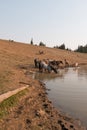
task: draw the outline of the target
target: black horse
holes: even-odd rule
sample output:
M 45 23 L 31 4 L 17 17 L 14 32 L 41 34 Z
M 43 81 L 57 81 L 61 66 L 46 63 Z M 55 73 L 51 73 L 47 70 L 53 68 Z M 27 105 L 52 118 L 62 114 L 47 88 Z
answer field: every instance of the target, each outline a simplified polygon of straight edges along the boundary
M 38 58 L 35 58 L 34 60 L 35 68 L 38 68 L 39 66 L 39 62 Z

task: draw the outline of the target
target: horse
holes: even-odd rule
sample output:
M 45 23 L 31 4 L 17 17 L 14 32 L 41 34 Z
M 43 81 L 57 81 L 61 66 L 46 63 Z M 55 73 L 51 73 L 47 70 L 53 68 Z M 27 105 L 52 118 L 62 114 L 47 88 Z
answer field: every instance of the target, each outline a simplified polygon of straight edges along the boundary
M 38 68 L 39 66 L 39 59 L 37 58 L 34 59 L 35 68 Z
M 54 61 L 49 61 L 49 64 L 56 66 L 58 66 L 60 64 L 64 64 L 62 63 L 64 62 L 60 61 L 52 60 Z
M 57 69 L 52 65 L 48 63 L 48 65 L 45 60 L 44 61 L 40 61 L 39 64 L 39 71 L 41 72 L 48 71 L 49 73 L 53 70 L 56 74 L 57 73 Z
M 67 60 L 65 58 L 65 67 L 69 67 L 69 64 Z

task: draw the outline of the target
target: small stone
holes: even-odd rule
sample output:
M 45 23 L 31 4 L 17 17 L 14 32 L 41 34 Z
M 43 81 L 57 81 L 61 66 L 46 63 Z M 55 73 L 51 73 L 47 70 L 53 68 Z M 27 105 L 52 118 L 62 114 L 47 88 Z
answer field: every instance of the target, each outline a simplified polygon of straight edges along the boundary
M 31 123 L 31 120 L 27 119 L 26 118 L 26 123 L 29 124 Z
M 70 124 L 70 128 L 73 128 L 75 126 L 71 125 Z

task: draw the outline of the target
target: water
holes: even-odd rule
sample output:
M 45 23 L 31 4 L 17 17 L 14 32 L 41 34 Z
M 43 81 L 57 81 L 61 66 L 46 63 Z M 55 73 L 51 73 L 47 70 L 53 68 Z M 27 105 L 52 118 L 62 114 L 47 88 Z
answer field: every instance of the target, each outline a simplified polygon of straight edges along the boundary
M 80 119 L 83 123 L 83 124 L 87 126 L 87 66 L 82 66 L 84 67 L 76 68 L 72 68 L 61 70 L 59 70 L 59 73 L 57 75 L 53 73 L 54 74 L 39 74 L 35 75 L 35 77 L 41 80 L 46 83 L 47 88 L 52 90 L 48 92 L 48 96 L 51 100 L 56 108 L 60 108 L 65 112 L 66 112 L 72 116 L 77 119 Z

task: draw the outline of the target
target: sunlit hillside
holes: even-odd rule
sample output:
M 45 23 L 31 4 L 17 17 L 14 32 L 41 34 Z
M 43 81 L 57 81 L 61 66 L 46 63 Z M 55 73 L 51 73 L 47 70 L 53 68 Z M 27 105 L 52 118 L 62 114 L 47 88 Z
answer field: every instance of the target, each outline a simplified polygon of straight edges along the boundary
M 63 60 L 66 59 L 70 62 L 69 63 L 79 62 L 80 63 L 86 63 L 87 61 L 87 54 L 83 54 L 70 51 L 63 50 L 59 49 L 51 48 L 41 46 L 26 44 L 16 42 L 12 42 L 4 40 L 0 40 L 0 60 L 1 58 L 0 62 L 2 62 L 2 64 L 4 64 L 3 62 L 7 61 L 6 62 L 10 65 L 13 65 L 18 63 L 16 62 L 29 63 L 33 63 L 33 59 L 36 58 L 36 57 L 41 59 L 46 58 L 59 60 Z M 39 54 L 39 51 L 43 51 L 44 52 L 43 54 Z M 15 64 L 12 64 L 13 63 Z
M 7 121 L 6 119 L 2 121 L 1 119 L 0 123 L 0 127 L 1 129 L 3 125 L 3 128 L 8 129 L 8 122 L 9 124 L 9 130 L 11 130 L 13 128 L 19 129 L 19 124 L 23 129 L 26 128 L 32 129 L 32 128 L 36 129 L 37 128 L 45 129 L 52 125 L 52 129 L 53 127 L 53 125 L 58 126 L 53 128 L 59 128 L 57 129 L 61 130 L 60 121 L 61 121 L 65 129 L 66 128 L 70 128 L 70 121 L 71 123 L 72 124 L 72 119 L 70 118 L 66 118 L 66 116 L 62 116 L 59 113 L 57 117 L 57 112 L 53 107 L 53 105 L 51 109 L 51 103 L 45 96 L 45 86 L 42 87 L 41 83 L 37 80 L 35 80 L 32 78 L 32 74 L 34 74 L 36 70 L 38 73 L 38 68 L 37 70 L 34 66 L 34 58 L 44 59 L 61 60 L 64 62 L 65 58 L 69 63 L 70 64 L 74 64 L 72 63 L 78 62 L 80 66 L 81 65 L 83 64 L 83 65 L 87 64 L 87 54 L 83 54 L 70 51 L 63 50 L 41 46 L 19 43 L 14 41 L 0 40 L 0 95 L 3 93 L 10 91 L 11 92 L 10 90 L 18 89 L 27 85 L 29 90 L 27 94 L 22 97 L 21 98 L 19 105 L 18 103 L 18 108 L 12 110 L 12 109 L 8 116 Z M 3 112 L 3 108 L 1 105 L 2 110 L 0 115 L 1 115 L 5 112 Z M 39 120 L 40 127 L 37 126 Z M 74 128 L 74 125 L 71 125 L 72 126 L 71 129 Z M 38 113 L 39 111 L 40 115 L 39 117 Z M 46 123 L 44 123 L 42 122 L 46 121 Z M 30 123 L 33 124 L 29 126 Z M 24 127 L 26 126 L 28 126 L 30 127 Z M 55 76 L 57 75 L 55 74 L 54 74 Z M 12 100 L 11 103 L 12 105 Z M 59 119 L 59 123 L 58 121 Z M 56 124 L 55 122 L 56 120 Z

